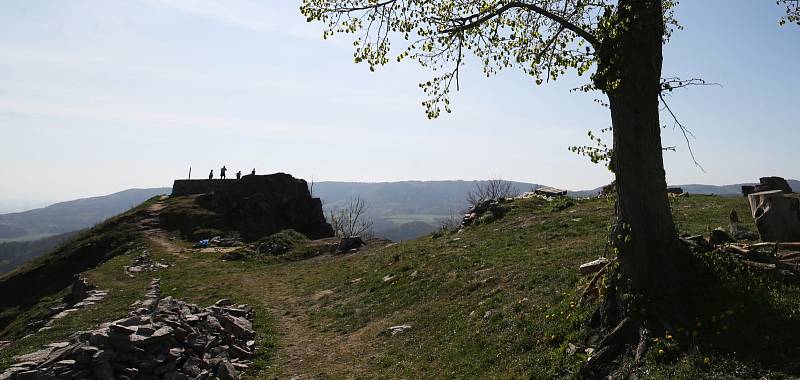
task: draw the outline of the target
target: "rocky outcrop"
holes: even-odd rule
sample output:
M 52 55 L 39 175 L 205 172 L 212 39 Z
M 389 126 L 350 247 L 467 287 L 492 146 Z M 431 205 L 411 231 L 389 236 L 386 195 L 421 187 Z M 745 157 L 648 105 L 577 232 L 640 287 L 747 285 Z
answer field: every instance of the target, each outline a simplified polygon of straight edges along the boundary
M 101 325 L 98 329 L 74 334 L 68 342 L 53 343 L 34 353 L 15 357 L 16 363 L 0 375 L 0 379 L 109 379 L 235 379 L 239 371 L 248 368 L 254 355 L 255 345 L 255 333 L 252 326 L 254 313 L 247 305 L 233 305 L 229 300 L 221 300 L 211 307 L 205 308 L 168 297 L 160 299 L 159 281 L 154 280 L 145 300 L 138 303 L 138 309 L 125 318 Z
M 236 231 L 246 240 L 255 240 L 288 229 L 293 229 L 313 239 L 333 236 L 333 230 L 325 220 L 320 199 L 311 197 L 306 181 L 281 173 L 267 175 L 247 175 L 238 180 L 220 180 L 218 185 L 206 185 L 209 180 L 175 181 L 173 196 L 181 196 L 207 190 L 211 191 L 195 196 L 194 206 L 206 212 L 189 213 L 185 212 L 174 212 L 168 208 L 161 213 L 161 222 L 168 227 L 180 229 L 189 237 L 196 228 L 213 228 L 225 231 Z
M 772 176 L 774 177 L 763 177 L 759 179 L 760 184 L 754 185 L 742 185 L 742 194 L 746 197 L 754 193 L 762 192 L 780 190 L 783 194 L 788 194 L 793 192 L 792 188 L 784 178 Z

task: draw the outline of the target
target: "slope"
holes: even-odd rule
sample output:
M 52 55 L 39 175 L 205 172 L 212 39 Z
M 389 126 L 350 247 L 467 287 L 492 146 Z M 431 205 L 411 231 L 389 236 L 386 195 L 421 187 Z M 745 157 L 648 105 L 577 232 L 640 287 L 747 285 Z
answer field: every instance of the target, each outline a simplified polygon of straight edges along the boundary
M 166 194 L 170 193 L 170 188 L 154 188 L 150 189 L 130 189 L 104 196 L 85 198 L 58 203 L 42 208 L 21 212 L 0 215 L 0 240 L 26 240 L 79 230 L 90 227 L 110 217 L 125 211 L 158 194 Z
M 32 351 L 41 344 L 124 314 L 132 301 L 140 297 L 151 277 L 160 277 L 165 294 L 205 305 L 223 297 L 256 306 L 261 361 L 245 375 L 258 378 L 570 378 L 586 358 L 582 345 L 591 338 L 582 326 L 594 306 L 577 302 L 588 279 L 578 276 L 577 265 L 604 254 L 606 227 L 614 201 L 603 199 L 549 202 L 534 199 L 514 201 L 507 216 L 496 222 L 398 244 L 375 243 L 358 253 L 338 256 L 323 255 L 300 261 L 275 260 L 222 262 L 218 253 L 193 249 L 172 233 L 150 224 L 139 245 L 86 273 L 87 278 L 114 297 L 58 321 L 52 329 L 13 341 L 0 355 L 7 364 L 11 355 Z M 800 291 L 794 286 L 775 288 L 766 293 L 755 292 L 758 284 L 769 281 L 755 275 L 746 290 L 766 301 L 755 316 L 738 306 L 744 300 L 739 298 L 723 316 L 726 328 L 708 319 L 682 328 L 696 331 L 691 355 L 677 353 L 666 337 L 654 337 L 655 348 L 644 364 L 621 363 L 619 378 L 632 371 L 649 378 L 743 378 L 800 375 L 800 365 L 787 354 L 797 347 L 794 310 L 800 307 Z M 680 231 L 706 234 L 710 228 L 726 224 L 730 209 L 746 210 L 745 199 L 698 196 L 671 200 Z M 170 267 L 159 272 L 131 278 L 120 269 L 145 249 Z M 743 338 L 723 347 L 707 344 L 715 334 Z M 5 330 L 0 340 L 23 336 L 14 328 Z M 407 325 L 408 329 L 393 334 L 388 327 Z

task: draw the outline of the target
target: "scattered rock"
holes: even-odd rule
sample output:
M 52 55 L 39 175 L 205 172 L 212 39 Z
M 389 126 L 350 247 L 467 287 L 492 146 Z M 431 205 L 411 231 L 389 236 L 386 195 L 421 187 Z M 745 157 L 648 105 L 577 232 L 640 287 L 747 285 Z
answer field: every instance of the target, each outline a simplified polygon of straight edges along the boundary
M 254 313 L 248 305 L 234 305 L 228 300 L 220 300 L 213 306 L 205 308 L 169 297 L 161 298 L 159 281 L 154 279 L 146 294 L 146 298 L 133 304 L 138 307 L 125 318 L 101 325 L 98 329 L 74 334 L 69 341 L 50 344 L 40 351 L 15 357 L 16 363 L 0 375 L 0 379 L 49 379 L 53 378 L 138 379 L 236 379 L 238 370 L 249 368 L 256 348 L 252 323 Z
M 149 250 L 144 250 L 140 255 L 133 259 L 131 265 L 124 268 L 127 275 L 132 278 L 135 277 L 136 273 L 157 271 L 158 270 L 169 267 L 169 265 L 159 262 L 153 260 L 151 254 Z
M 392 336 L 397 335 L 395 334 L 401 333 L 411 328 L 411 326 L 407 324 L 402 324 L 404 325 L 400 325 L 389 327 L 388 330 Z

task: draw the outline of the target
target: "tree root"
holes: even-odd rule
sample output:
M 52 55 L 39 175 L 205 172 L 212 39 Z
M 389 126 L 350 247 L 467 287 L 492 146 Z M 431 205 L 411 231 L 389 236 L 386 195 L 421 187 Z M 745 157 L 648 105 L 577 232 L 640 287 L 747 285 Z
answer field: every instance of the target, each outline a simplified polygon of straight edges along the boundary
M 625 350 L 626 346 L 636 339 L 636 332 L 642 329 L 641 322 L 627 316 L 621 321 L 598 343 L 598 348 L 582 369 L 580 376 L 583 378 L 601 378 L 607 375 L 613 367 L 613 361 Z

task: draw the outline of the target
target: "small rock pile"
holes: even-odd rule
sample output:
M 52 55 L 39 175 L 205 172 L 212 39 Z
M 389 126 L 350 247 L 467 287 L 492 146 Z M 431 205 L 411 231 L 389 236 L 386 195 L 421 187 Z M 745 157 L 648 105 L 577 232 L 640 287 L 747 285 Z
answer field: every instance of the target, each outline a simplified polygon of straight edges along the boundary
M 146 250 L 132 261 L 131 265 L 124 268 L 126 273 L 129 277 L 135 277 L 136 273 L 157 271 L 157 270 L 169 267 L 169 265 L 159 262 L 153 260 L 150 252 Z
M 50 344 L 42 350 L 26 355 L 15 357 L 16 363 L 0 376 L 0 380 L 47 379 L 192 379 L 236 379 L 238 371 L 248 368 L 255 351 L 255 333 L 252 327 L 253 311 L 248 305 L 233 305 L 229 300 L 221 300 L 211 307 L 205 308 L 168 297 L 160 298 L 159 282 L 155 280 L 152 284 L 146 299 L 135 304 L 138 308 L 125 318 L 101 325 L 98 329 L 74 334 L 70 341 Z
M 508 208 L 502 204 L 507 200 L 504 199 L 491 199 L 487 200 L 482 200 L 468 209 L 462 220 L 462 226 L 466 227 L 475 224 L 488 223 L 501 218 L 507 213 Z
M 285 241 L 281 239 L 267 239 L 257 246 L 257 252 L 262 255 L 277 256 L 282 255 L 288 252 L 292 249 L 292 245 Z

